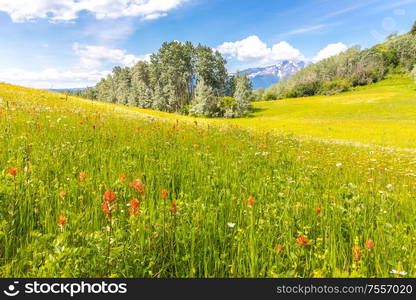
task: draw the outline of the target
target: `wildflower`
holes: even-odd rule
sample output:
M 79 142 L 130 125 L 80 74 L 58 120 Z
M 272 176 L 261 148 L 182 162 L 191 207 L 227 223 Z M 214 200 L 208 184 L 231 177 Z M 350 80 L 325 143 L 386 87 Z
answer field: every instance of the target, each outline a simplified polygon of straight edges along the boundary
M 310 245 L 310 241 L 306 238 L 308 237 L 302 236 L 300 236 L 296 238 L 295 242 L 300 245 L 304 246 L 308 246 Z
M 299 208 L 303 206 L 302 202 L 296 202 L 295 207 Z
M 79 180 L 82 181 L 86 179 L 87 178 L 87 174 L 86 173 L 82 171 L 82 172 L 79 173 Z
M 59 194 L 60 197 L 63 198 L 65 197 L 66 193 L 65 191 L 60 191 Z
M 18 168 L 14 167 L 11 167 L 9 168 L 7 173 L 12 176 L 16 176 L 18 172 Z
M 67 223 L 67 219 L 66 217 L 61 215 L 61 216 L 58 217 L 58 224 L 61 228 L 62 227 Z
M 253 196 L 250 196 L 247 200 L 247 206 L 252 207 L 254 204 L 254 200 L 255 200 Z
M 283 253 L 284 251 L 284 246 L 282 245 L 278 245 L 275 247 L 275 251 L 278 253 Z
M 135 180 L 128 185 L 131 186 L 136 192 L 140 194 L 143 193 L 144 193 L 144 186 L 141 180 L 139 179 L 137 179 Z
M 114 201 L 116 197 L 115 193 L 111 190 L 107 190 L 103 196 L 103 200 L 109 203 L 113 202 Z
M 344 164 L 341 163 L 338 163 L 337 162 L 336 167 L 340 167 Z
M 177 211 L 177 204 L 174 200 L 172 203 L 171 211 L 172 215 L 176 215 Z
M 163 189 L 162 191 L 161 189 L 161 198 L 164 199 L 166 198 L 168 194 L 168 190 L 167 189 Z
M 126 176 L 125 174 L 120 174 L 119 177 L 120 182 L 121 181 L 125 181 L 127 177 Z
M 103 212 L 108 214 L 111 213 L 112 209 L 107 202 L 103 202 L 102 207 Z
M 369 252 L 373 249 L 371 248 L 374 248 L 375 244 L 373 240 L 369 239 L 371 240 L 368 240 L 366 241 L 365 246 Z
M 321 208 L 319 207 L 315 209 L 315 211 L 318 215 L 321 211 Z
M 138 209 L 140 205 L 139 201 L 136 199 L 132 199 L 130 202 L 129 206 L 130 206 L 129 208 L 131 215 L 137 215 L 139 213 Z
M 138 200 L 136 199 L 132 199 L 130 202 L 130 206 L 133 208 L 138 208 L 140 204 Z
M 391 272 L 390 270 L 390 274 L 400 275 L 402 276 L 406 276 L 408 273 L 405 271 L 400 271 L 393 269 Z
M 81 125 L 84 125 L 84 123 L 85 122 L 81 121 L 80 120 L 79 125 L 83 126 Z
M 352 255 L 355 261 L 357 261 L 361 260 L 362 255 L 362 251 L 361 247 L 357 246 L 353 246 L 352 249 L 352 253 L 353 251 Z
M 234 223 L 229 222 L 228 224 L 227 222 L 228 227 L 233 228 L 234 228 L 236 224 Z

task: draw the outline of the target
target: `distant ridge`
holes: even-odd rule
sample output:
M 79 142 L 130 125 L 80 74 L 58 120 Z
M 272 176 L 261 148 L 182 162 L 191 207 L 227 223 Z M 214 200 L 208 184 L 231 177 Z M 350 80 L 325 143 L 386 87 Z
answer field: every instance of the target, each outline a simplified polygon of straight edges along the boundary
M 307 64 L 303 61 L 283 60 L 273 65 L 265 67 L 251 68 L 239 72 L 248 74 L 253 84 L 253 89 L 263 88 L 267 88 L 272 85 L 277 83 L 286 78 L 294 74 L 305 67 Z

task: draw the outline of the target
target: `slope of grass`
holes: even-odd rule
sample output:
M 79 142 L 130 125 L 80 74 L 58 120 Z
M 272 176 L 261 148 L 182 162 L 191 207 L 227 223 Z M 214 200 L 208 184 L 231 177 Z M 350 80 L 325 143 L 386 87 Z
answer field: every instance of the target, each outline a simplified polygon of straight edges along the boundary
M 271 103 L 258 103 L 266 109 L 256 112 L 257 117 L 238 120 L 209 120 L 213 124 L 228 124 L 274 130 L 254 132 L 228 126 L 212 126 L 206 122 L 184 122 L 191 119 L 172 115 L 91 102 L 48 92 L 0 84 L 0 277 L 98 277 L 102 276 L 125 277 L 335 277 L 364 276 L 371 277 L 416 276 L 416 164 L 413 153 L 376 148 L 357 147 L 297 139 L 274 132 L 285 119 L 269 110 L 292 112 L 293 124 L 304 122 L 302 126 L 308 129 L 306 112 L 296 117 L 296 101 L 315 102 L 323 109 L 332 106 L 332 113 L 348 124 L 352 112 L 342 112 L 343 105 L 329 103 L 331 98 L 294 100 Z M 356 94 L 386 96 L 384 92 L 396 93 L 399 88 L 413 96 L 410 83 L 404 79 L 393 79 L 403 83 L 403 87 L 394 87 L 388 82 L 340 96 L 358 111 Z M 318 120 L 325 120 L 325 115 L 318 109 L 311 114 Z M 349 138 L 348 131 L 339 124 L 342 138 Z M 318 124 L 312 127 L 315 133 L 323 134 Z M 389 121 L 395 126 L 394 113 L 389 113 Z M 379 122 L 368 117 L 366 122 Z M 411 113 L 407 112 L 410 124 Z
M 416 148 L 416 86 L 413 80 L 400 76 L 393 76 L 388 79 L 373 85 L 358 88 L 353 91 L 333 96 L 318 96 L 314 97 L 255 103 L 254 107 L 255 111 L 250 118 L 236 120 L 232 121 L 240 125 L 268 129 L 272 129 L 285 132 L 291 132 L 297 135 L 328 139 L 337 139 L 369 144 L 373 144 L 403 148 Z

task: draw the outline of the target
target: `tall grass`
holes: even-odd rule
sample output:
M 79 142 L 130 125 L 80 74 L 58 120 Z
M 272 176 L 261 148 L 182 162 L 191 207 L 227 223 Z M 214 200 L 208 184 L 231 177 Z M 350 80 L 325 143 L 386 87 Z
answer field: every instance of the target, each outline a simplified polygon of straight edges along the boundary
M 277 135 L 270 132 L 254 133 L 231 126 L 210 126 L 205 123 L 146 118 L 84 103 L 74 98 L 65 99 L 56 94 L 2 85 L 0 89 L 1 104 L 0 128 L 0 274 L 4 277 L 323 277 L 365 276 L 369 277 L 416 276 L 415 162 L 413 154 L 300 140 L 286 135 Z

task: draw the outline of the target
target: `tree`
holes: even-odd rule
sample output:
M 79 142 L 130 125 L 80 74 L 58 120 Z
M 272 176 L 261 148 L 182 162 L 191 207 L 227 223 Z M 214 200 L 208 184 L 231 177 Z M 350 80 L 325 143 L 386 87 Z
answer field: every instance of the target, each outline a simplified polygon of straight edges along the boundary
M 114 67 L 112 73 L 98 83 L 96 87 L 97 96 L 105 101 L 138 107 L 155 109 L 170 112 L 187 113 L 189 106 L 198 103 L 207 115 L 214 114 L 209 112 L 218 102 L 217 97 L 234 95 L 234 80 L 230 81 L 225 65 L 226 61 L 219 52 L 202 45 L 195 47 L 189 42 L 183 43 L 175 41 L 163 43 L 157 53 L 151 55 L 150 62 L 141 61 L 131 68 L 125 67 Z M 202 101 L 200 92 L 197 100 L 196 91 L 197 85 L 203 85 L 198 89 L 208 91 L 211 96 Z M 228 87 L 231 81 L 232 86 Z
M 217 100 L 214 94 L 214 91 L 212 87 L 205 83 L 204 79 L 201 77 L 197 84 L 195 92 L 195 98 L 192 106 L 190 110 L 190 113 L 195 116 L 204 117 L 214 117 L 218 111 Z
M 246 73 L 240 74 L 242 73 L 238 73 L 235 77 L 236 83 L 234 97 L 236 101 L 237 105 L 237 107 L 236 116 L 240 116 L 246 114 L 250 108 L 251 106 L 251 101 L 253 97 L 252 92 L 252 84 L 247 74 Z
M 415 35 L 416 33 L 416 21 L 415 21 L 410 32 L 410 33 Z

